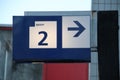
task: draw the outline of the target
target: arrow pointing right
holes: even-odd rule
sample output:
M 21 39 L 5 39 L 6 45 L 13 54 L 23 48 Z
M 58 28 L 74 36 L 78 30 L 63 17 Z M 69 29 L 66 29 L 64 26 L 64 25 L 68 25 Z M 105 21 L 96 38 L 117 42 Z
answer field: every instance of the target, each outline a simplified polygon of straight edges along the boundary
M 85 29 L 83 26 L 84 25 L 82 25 L 77 21 L 72 21 L 79 27 L 68 27 L 68 31 L 79 31 L 72 37 L 79 37 L 80 35 Z

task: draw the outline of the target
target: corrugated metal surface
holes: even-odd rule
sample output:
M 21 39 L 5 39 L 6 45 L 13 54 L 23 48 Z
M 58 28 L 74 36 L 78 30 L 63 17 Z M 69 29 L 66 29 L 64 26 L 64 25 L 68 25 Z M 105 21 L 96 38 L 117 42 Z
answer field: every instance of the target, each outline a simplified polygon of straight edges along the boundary
M 41 80 L 42 76 L 42 65 L 40 63 L 36 64 L 28 63 L 14 63 L 14 61 L 12 59 L 12 27 L 0 25 L 0 80 Z
M 0 80 L 4 80 L 5 74 L 7 75 L 7 78 L 11 79 L 11 67 L 12 67 L 11 61 L 12 61 L 12 50 L 11 50 L 11 44 L 13 43 L 11 41 L 12 41 L 12 37 L 11 36 L 12 36 L 12 31 L 5 31 L 5 30 L 0 30 L 0 43 L 1 43 L 1 46 L 0 47 L 1 50 L 0 50 Z M 7 70 L 8 71 L 7 74 L 5 73 L 5 65 L 7 67 Z M 9 60 L 7 61 L 8 62 L 7 65 L 5 64 L 5 60 Z M 6 58 L 6 53 L 8 57 L 8 59 L 5 59 Z M 8 73 L 9 75 L 7 75 Z M 8 79 L 7 80 L 8 80 Z

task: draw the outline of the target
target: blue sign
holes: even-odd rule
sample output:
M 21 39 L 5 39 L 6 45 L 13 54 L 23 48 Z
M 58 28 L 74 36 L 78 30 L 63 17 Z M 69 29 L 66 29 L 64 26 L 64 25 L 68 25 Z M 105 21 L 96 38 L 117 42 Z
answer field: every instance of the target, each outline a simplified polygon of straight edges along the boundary
M 13 59 L 16 61 L 34 61 L 53 62 L 82 62 L 80 61 L 89 62 L 90 60 L 90 20 L 90 16 L 14 16 L 13 19 Z

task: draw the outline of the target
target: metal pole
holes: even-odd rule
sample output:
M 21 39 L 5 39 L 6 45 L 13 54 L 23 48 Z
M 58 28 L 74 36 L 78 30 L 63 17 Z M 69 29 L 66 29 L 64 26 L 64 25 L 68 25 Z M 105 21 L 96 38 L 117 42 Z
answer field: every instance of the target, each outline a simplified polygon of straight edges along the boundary
M 4 80 L 7 80 L 7 70 L 8 58 L 8 53 L 9 52 L 5 51 L 5 62 L 4 75 Z

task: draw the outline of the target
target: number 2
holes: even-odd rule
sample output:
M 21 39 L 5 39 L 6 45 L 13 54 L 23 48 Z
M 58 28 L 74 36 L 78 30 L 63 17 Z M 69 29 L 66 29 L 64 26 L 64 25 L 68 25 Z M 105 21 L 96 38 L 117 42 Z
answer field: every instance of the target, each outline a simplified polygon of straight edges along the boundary
M 47 32 L 43 31 L 42 31 L 37 34 L 41 34 L 39 35 L 43 34 L 44 35 L 42 39 L 39 41 L 38 45 L 41 46 L 47 46 L 48 44 L 49 43 L 44 43 L 45 39 L 46 41 L 47 36 Z

